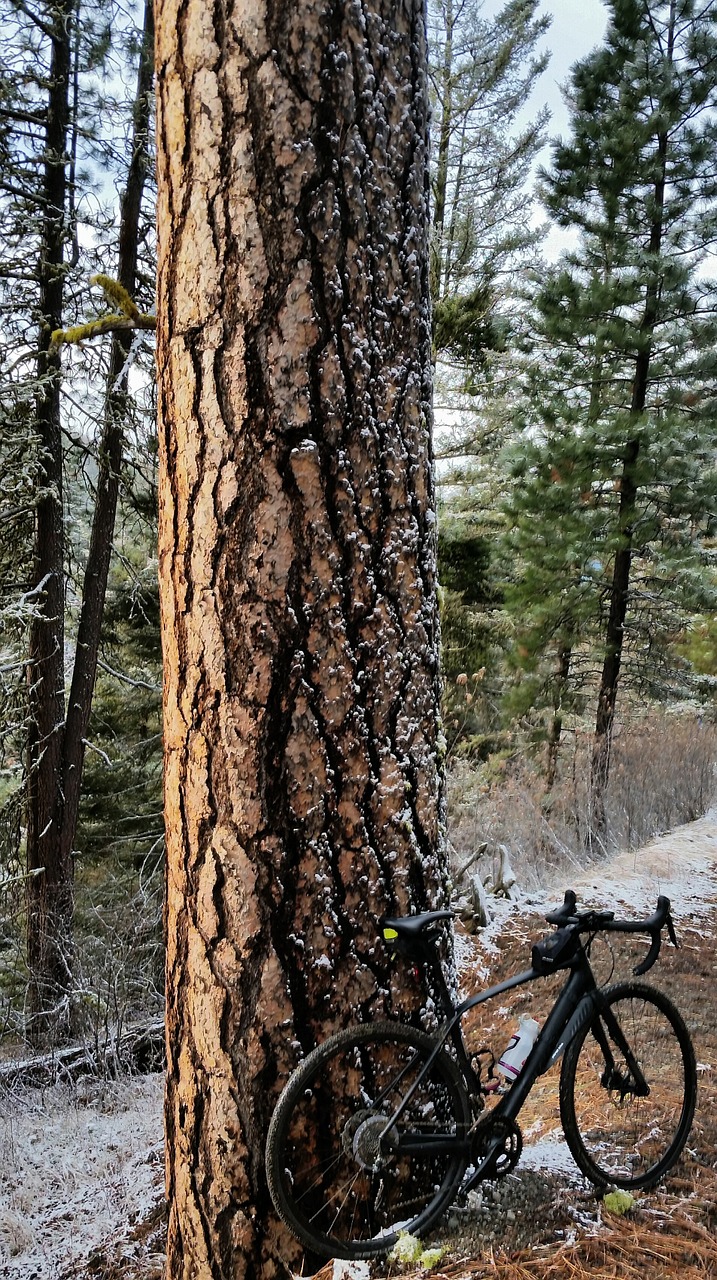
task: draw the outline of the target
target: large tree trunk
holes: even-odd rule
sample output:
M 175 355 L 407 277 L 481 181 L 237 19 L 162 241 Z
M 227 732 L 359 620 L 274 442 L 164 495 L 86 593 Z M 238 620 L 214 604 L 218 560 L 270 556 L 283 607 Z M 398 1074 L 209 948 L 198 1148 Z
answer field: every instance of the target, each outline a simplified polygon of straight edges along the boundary
M 300 1266 L 301 1250 L 273 1217 L 262 1172 L 264 1135 L 277 1093 L 300 1053 L 350 1018 L 417 1012 L 424 995 L 377 942 L 382 913 L 425 908 L 444 900 L 443 810 L 432 470 L 430 452 L 430 318 L 428 302 L 427 113 L 424 18 L 421 0 L 356 5 L 327 0 L 234 9 L 230 19 L 206 0 L 161 0 L 157 17 L 159 231 L 160 565 L 164 656 L 167 871 L 167 1174 L 170 1205 L 168 1277 L 271 1276 Z
M 45 583 L 43 609 L 32 625 L 30 675 L 31 696 L 28 828 L 28 871 L 37 871 L 28 882 L 28 960 L 31 978 L 32 1038 L 39 1042 L 51 1033 L 56 1038 L 69 1028 L 72 968 L 73 854 L 77 826 L 86 735 L 91 711 L 117 503 L 124 434 L 126 377 L 122 375 L 132 335 L 122 332 L 113 338 L 99 455 L 98 481 L 66 718 L 64 712 L 64 551 L 62 512 L 62 452 L 59 405 L 60 372 L 58 356 L 47 351 L 51 331 L 61 326 L 62 253 L 68 229 L 64 218 L 66 142 L 69 120 L 69 82 L 72 2 L 59 23 L 51 79 L 47 165 L 53 188 L 47 204 L 54 216 L 48 219 L 43 261 L 45 274 L 43 313 L 48 319 L 41 336 L 40 365 L 49 378 L 38 416 L 46 455 L 44 484 L 51 484 L 51 494 L 38 502 L 36 581 Z M 147 172 L 154 41 L 152 0 L 146 0 L 134 114 L 132 155 L 120 211 L 118 279 L 130 294 L 134 294 L 141 204 Z
M 72 32 L 75 0 L 61 0 L 45 19 L 52 38 L 46 115 L 43 197 L 44 214 L 39 262 L 41 320 L 37 364 L 39 388 L 35 425 L 39 441 L 39 490 L 35 506 L 33 591 L 35 611 L 30 631 L 28 668 L 27 851 L 28 883 L 27 906 L 28 964 L 30 980 L 31 1033 L 41 1037 L 49 1019 L 56 1024 L 67 1023 L 71 944 L 72 887 L 70 861 L 61 856 L 55 807 L 60 790 L 64 699 L 64 550 L 62 447 L 60 415 L 60 357 L 50 351 L 51 332 L 62 324 L 67 188 L 66 174 Z

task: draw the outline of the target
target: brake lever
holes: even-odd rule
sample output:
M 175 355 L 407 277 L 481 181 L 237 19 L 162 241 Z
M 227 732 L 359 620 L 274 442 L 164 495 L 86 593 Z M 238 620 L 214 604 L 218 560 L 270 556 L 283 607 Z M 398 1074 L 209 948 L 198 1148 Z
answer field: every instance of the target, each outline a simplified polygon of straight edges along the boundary
M 680 945 L 677 940 L 673 920 L 670 912 L 667 914 L 666 924 L 670 940 L 673 946 L 678 949 Z
M 575 915 L 577 903 L 575 892 L 572 890 L 566 890 L 564 896 L 564 900 L 560 907 L 546 914 L 545 917 L 548 923 L 554 924 L 560 926 L 575 922 Z

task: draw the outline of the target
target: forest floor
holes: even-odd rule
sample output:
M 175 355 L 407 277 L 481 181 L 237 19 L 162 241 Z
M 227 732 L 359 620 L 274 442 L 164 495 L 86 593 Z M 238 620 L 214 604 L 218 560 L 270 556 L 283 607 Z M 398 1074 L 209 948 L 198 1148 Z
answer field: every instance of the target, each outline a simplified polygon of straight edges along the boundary
M 526 1145 L 519 1166 L 507 1178 L 471 1194 L 464 1208 L 451 1210 L 435 1240 L 447 1249 L 434 1275 L 440 1280 L 608 1280 L 668 1280 L 717 1276 L 717 811 L 630 854 L 622 854 L 571 879 L 580 901 L 613 907 L 622 914 L 651 914 L 660 891 L 671 897 L 681 949 L 676 951 L 666 942 L 649 980 L 673 997 L 691 1028 L 697 1056 L 700 1088 L 695 1125 L 682 1160 L 662 1187 L 641 1196 L 626 1217 L 611 1216 L 575 1167 L 562 1138 L 558 1112 L 558 1067 L 540 1079 L 520 1117 Z M 17 1088 L 0 1096 L 0 1280 L 162 1280 L 165 1223 L 162 1166 L 161 1077 L 154 1075 L 112 1082 L 91 1079 L 36 1091 Z M 562 885 L 537 895 L 497 904 L 495 921 L 477 938 L 462 937 L 459 946 L 461 982 L 465 994 L 527 967 L 530 944 L 546 932 L 543 913 L 562 898 Z M 520 1012 L 542 1017 L 554 997 L 554 979 L 499 1005 L 494 1025 L 485 1017 L 468 1030 L 471 1043 L 502 1045 Z M 615 980 L 629 975 L 645 943 L 593 954 L 600 977 Z M 404 1267 L 357 1265 L 351 1277 L 409 1273 Z M 321 1270 L 321 1280 L 341 1280 L 347 1267 L 336 1262 Z

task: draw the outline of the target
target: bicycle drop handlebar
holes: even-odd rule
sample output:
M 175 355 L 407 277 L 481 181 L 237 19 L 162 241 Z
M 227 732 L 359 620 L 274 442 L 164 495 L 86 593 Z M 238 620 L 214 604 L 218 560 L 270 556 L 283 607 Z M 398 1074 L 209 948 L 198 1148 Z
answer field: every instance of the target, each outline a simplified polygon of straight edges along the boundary
M 662 894 L 658 897 L 656 910 L 651 917 L 641 920 L 615 920 L 613 910 L 577 910 L 577 899 L 573 890 L 566 890 L 563 905 L 547 914 L 546 919 L 549 923 L 561 926 L 571 926 L 579 933 L 600 931 L 628 933 L 648 933 L 651 938 L 651 946 L 643 961 L 633 969 L 634 975 L 640 976 L 646 973 L 655 963 L 660 953 L 663 929 L 666 925 L 671 943 L 678 948 L 675 931 L 670 909 L 670 899 Z

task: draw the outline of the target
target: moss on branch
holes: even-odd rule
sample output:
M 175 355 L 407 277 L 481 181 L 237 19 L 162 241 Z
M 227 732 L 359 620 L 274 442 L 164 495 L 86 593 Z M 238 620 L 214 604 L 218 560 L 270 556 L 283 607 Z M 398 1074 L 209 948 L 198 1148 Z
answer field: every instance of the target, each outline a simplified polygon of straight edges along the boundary
M 115 310 L 94 320 L 65 329 L 54 330 L 51 336 L 51 350 L 56 351 L 64 344 L 76 345 L 104 334 L 136 330 L 152 331 L 156 329 L 156 316 L 141 312 L 125 288 L 117 281 L 107 275 L 99 274 L 91 277 L 90 283 L 101 287 L 108 303 L 114 306 Z

